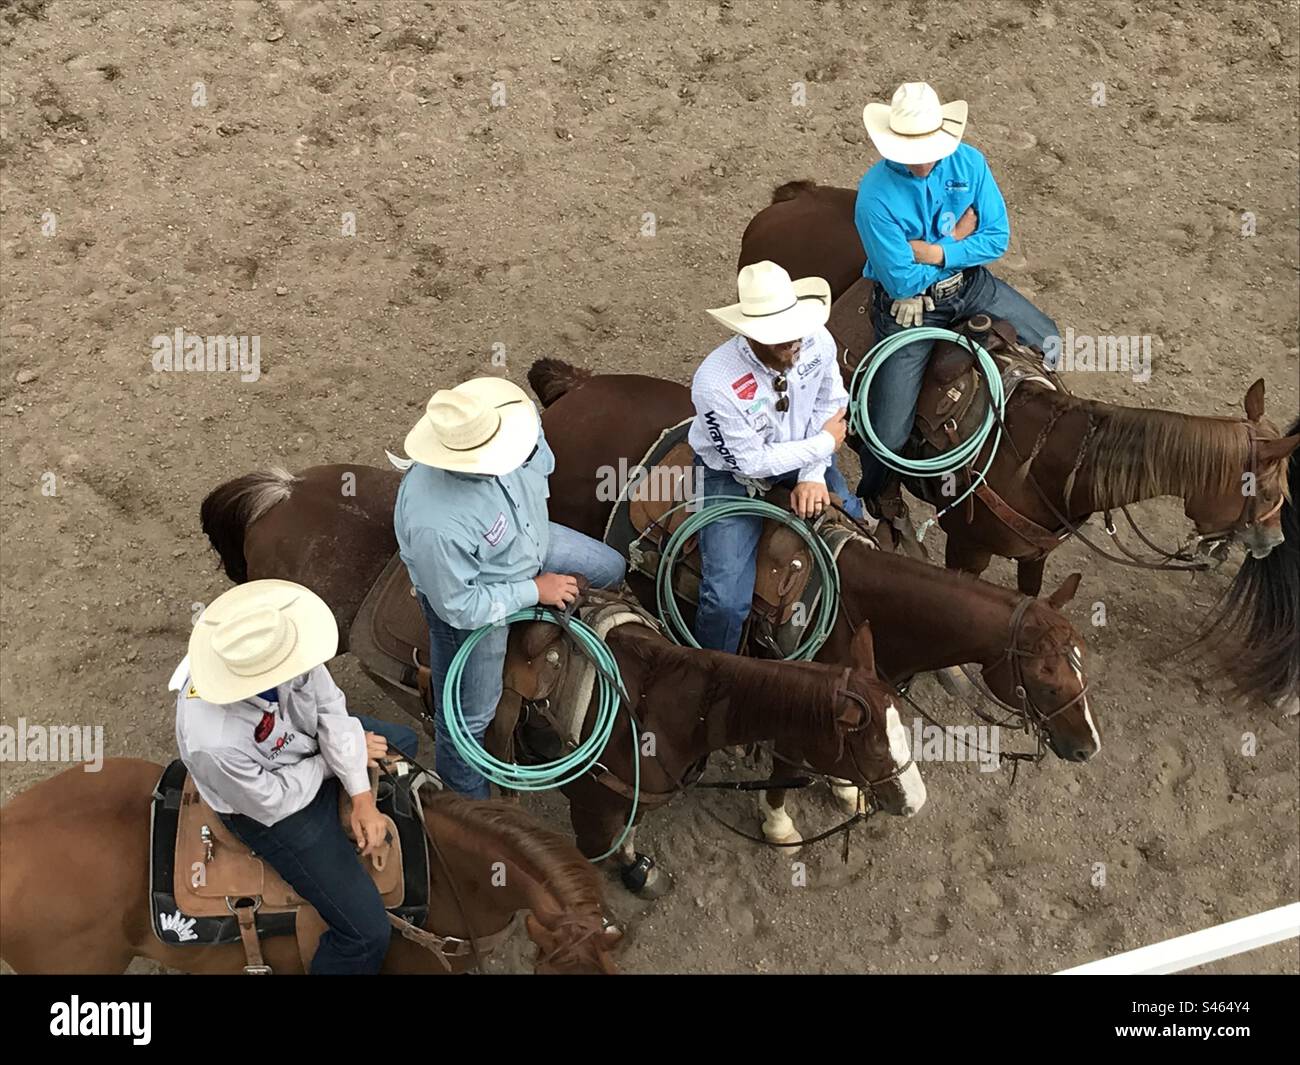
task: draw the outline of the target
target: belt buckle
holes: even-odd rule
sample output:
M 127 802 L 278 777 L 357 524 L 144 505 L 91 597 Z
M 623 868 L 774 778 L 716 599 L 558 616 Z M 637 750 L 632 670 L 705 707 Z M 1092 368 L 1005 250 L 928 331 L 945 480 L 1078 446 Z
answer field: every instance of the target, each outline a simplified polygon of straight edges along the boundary
M 960 271 L 950 277 L 934 284 L 932 288 L 935 297 L 941 298 L 957 290 L 961 284 L 963 275 Z

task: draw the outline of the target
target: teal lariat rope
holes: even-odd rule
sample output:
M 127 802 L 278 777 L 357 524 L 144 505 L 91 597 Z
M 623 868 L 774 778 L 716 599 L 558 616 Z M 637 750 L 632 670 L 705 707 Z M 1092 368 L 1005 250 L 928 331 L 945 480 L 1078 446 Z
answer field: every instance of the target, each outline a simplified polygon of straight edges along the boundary
M 881 463 L 901 474 L 920 477 L 936 477 L 951 473 L 974 462 L 991 434 L 995 434 L 984 466 L 972 477 L 970 486 L 956 499 L 923 523 L 917 534 L 918 540 L 923 540 L 930 527 L 967 498 L 983 481 L 994 460 L 1001 437 L 1005 400 L 1000 367 L 984 347 L 964 335 L 938 327 L 922 326 L 901 330 L 874 346 L 857 366 L 849 383 L 850 405 L 850 427 Z M 880 441 L 870 423 L 867 400 L 872 380 L 887 358 L 901 347 L 921 340 L 950 340 L 974 353 L 990 392 L 990 407 L 977 431 L 948 451 L 932 458 L 910 459 L 893 452 Z
M 626 826 L 606 853 L 590 860 L 596 863 L 618 852 L 633 825 L 639 801 L 640 769 L 639 728 L 629 712 L 631 707 L 614 654 L 594 630 L 574 616 L 564 626 L 583 652 L 596 665 L 599 696 L 590 734 L 577 748 L 553 761 L 526 767 L 492 757 L 466 726 L 460 695 L 462 673 L 474 648 L 496 626 L 486 625 L 474 631 L 458 650 L 451 663 L 443 689 L 443 714 L 449 740 L 463 760 L 481 776 L 503 788 L 529 792 L 559 788 L 581 777 L 598 764 L 598 759 L 612 735 L 620 704 L 628 704 L 633 748 L 633 799 Z M 560 624 L 557 611 L 539 606 L 514 612 L 501 623 L 507 625 L 521 621 L 547 621 Z
M 669 539 L 663 550 L 656 575 L 656 600 L 659 617 L 669 635 L 677 643 L 699 648 L 679 609 L 673 590 L 673 574 L 678 557 L 688 540 L 706 525 L 724 518 L 740 516 L 767 518 L 792 529 L 804 540 L 822 580 L 821 593 L 813 620 L 806 629 L 807 636 L 785 660 L 812 660 L 833 629 L 837 617 L 840 592 L 839 575 L 834 558 L 825 542 L 808 528 L 804 522 L 789 511 L 762 500 L 730 497 L 705 498 L 702 506 L 682 523 Z M 661 523 L 674 511 L 689 504 L 680 504 L 661 518 Z

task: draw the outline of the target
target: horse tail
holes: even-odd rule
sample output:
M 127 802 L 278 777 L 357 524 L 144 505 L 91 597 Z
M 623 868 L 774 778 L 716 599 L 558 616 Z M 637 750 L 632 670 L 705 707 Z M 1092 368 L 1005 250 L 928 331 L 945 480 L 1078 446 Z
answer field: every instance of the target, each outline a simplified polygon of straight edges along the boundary
M 1262 698 L 1275 706 L 1300 696 L 1300 450 L 1288 459 L 1287 483 L 1280 518 L 1284 541 L 1263 558 L 1247 557 L 1197 642 L 1204 644 L 1215 631 L 1233 636 L 1231 655 L 1225 657 L 1229 676 L 1238 696 Z M 1284 436 L 1300 432 L 1299 418 Z
M 591 372 L 557 359 L 543 358 L 534 362 L 527 372 L 527 380 L 544 407 L 548 407 L 578 384 L 592 376 Z
M 817 187 L 816 181 L 809 179 L 801 179 L 787 182 L 775 188 L 772 193 L 771 204 L 795 199 L 802 195 L 810 193 Z
M 272 467 L 264 471 L 253 472 L 226 482 L 211 491 L 202 502 L 200 511 L 201 525 L 213 548 L 218 554 L 226 574 L 235 584 L 248 581 L 248 569 L 244 551 L 244 537 L 249 526 L 273 507 L 291 496 L 292 485 L 301 479 L 278 467 Z

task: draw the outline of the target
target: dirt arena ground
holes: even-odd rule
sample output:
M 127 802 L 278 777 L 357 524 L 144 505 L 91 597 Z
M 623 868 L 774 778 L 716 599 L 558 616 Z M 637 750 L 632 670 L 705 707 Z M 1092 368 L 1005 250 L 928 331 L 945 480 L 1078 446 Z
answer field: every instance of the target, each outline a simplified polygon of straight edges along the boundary
M 1073 374 L 1076 391 L 1123 403 L 1229 416 L 1257 376 L 1267 379 L 1269 413 L 1281 424 L 1297 412 L 1297 5 L 1293 2 L 1061 1 L 498 3 L 0 0 L 0 313 L 3 536 L 0 699 L 4 724 L 103 724 L 108 754 L 169 759 L 175 742 L 166 680 L 184 650 L 194 608 L 228 586 L 198 527 L 198 502 L 219 481 L 274 461 L 294 469 L 329 461 L 382 464 L 435 387 L 491 372 L 494 349 L 518 383 L 534 358 L 551 355 L 604 371 L 636 368 L 685 381 L 721 335 L 701 309 L 732 300 L 739 234 L 776 184 L 797 176 L 853 185 L 876 158 L 860 122 L 861 106 L 916 78 L 970 102 L 969 141 L 986 153 L 1010 206 L 1013 243 L 996 270 L 1077 333 L 1153 335 L 1154 372 L 1144 385 L 1121 373 Z M 1229 578 L 1158 576 L 1101 564 L 1069 545 L 1049 565 L 1048 585 L 1081 568 L 1087 578 L 1070 614 L 1088 637 L 1103 751 L 1083 767 L 1048 760 L 1015 783 L 967 764 L 923 764 L 931 801 L 914 821 L 876 821 L 856 836 L 845 865 L 835 844 L 791 855 L 762 851 L 722 833 L 703 807 L 755 826 L 748 801 L 711 793 L 652 817 L 637 842 L 677 877 L 673 894 L 647 905 L 610 886 L 613 907 L 633 929 L 619 963 L 630 972 L 1047 972 L 1294 901 L 1298 897 L 1297 718 L 1224 701 L 1213 666 L 1173 658 Z M 153 372 L 151 338 L 177 330 L 260 337 L 260 376 Z M 1211 966 L 1218 971 L 1300 972 L 1295 941 Z M 397 715 L 348 659 L 335 671 L 356 706 Z M 1139 508 L 1161 541 L 1182 539 L 1181 508 L 1166 500 Z M 834 823 L 828 798 L 810 793 L 794 801 L 805 831 Z M 3 764 L 4 798 L 54 771 L 48 764 Z M 493 966 L 526 969 L 531 945 L 515 941 Z M 914 691 L 955 714 L 928 678 Z M 1088 625 L 1095 602 L 1106 604 L 1107 626 Z M 533 804 L 560 821 L 559 802 Z

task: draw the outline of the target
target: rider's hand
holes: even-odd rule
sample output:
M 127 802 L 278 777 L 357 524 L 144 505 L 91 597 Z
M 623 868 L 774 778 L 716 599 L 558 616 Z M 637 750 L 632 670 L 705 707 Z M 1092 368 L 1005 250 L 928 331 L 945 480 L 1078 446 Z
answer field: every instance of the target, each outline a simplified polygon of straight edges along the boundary
M 577 599 L 579 591 L 577 581 L 573 576 L 564 574 L 543 573 L 533 579 L 538 589 L 538 602 L 542 605 L 564 608 Z
M 934 311 L 934 300 L 929 296 L 919 294 L 905 299 L 893 301 L 890 311 L 891 315 L 901 327 L 906 328 L 922 324 L 924 311 Z
M 975 231 L 978 225 L 978 217 L 973 206 L 966 209 L 954 228 L 951 235 L 954 240 L 960 241 L 965 239 Z
M 823 430 L 831 434 L 835 441 L 836 450 L 843 445 L 847 429 L 846 416 L 847 412 L 846 408 L 841 408 L 828 420 L 823 424 Z
M 355 840 L 362 854 L 367 856 L 373 853 L 385 842 L 387 834 L 387 822 L 377 809 L 374 796 L 367 790 L 351 796 L 352 804 L 350 823 Z
M 809 481 L 797 482 L 791 493 L 790 500 L 791 509 L 801 518 L 811 518 L 820 516 L 830 503 L 830 494 L 825 484 Z
M 378 768 L 380 760 L 386 757 L 388 753 L 388 743 L 384 737 L 376 733 L 367 731 L 365 735 L 368 764 L 369 768 Z

